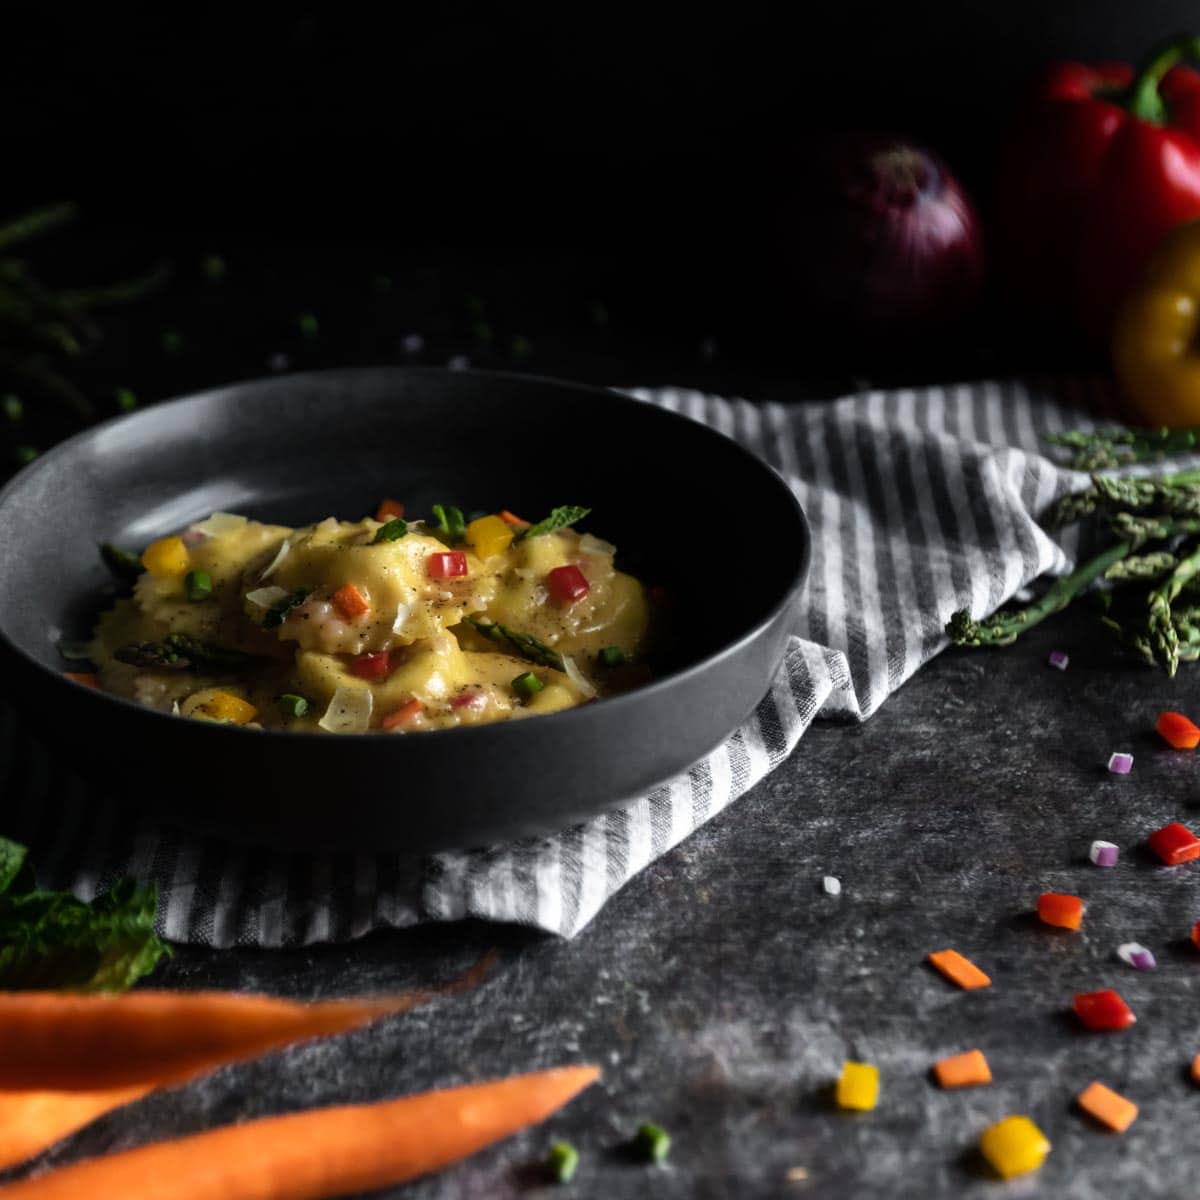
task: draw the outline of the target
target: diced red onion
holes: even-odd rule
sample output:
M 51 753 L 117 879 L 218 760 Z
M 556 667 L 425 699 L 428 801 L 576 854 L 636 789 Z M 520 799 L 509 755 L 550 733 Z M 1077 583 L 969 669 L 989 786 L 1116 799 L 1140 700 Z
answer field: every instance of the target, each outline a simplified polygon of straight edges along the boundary
M 1119 847 L 1113 843 L 1101 840 L 1094 840 L 1091 845 L 1089 851 L 1089 857 L 1092 863 L 1099 867 L 1112 867 L 1116 865 L 1119 857 Z
M 269 609 L 287 598 L 289 593 L 283 588 L 274 585 L 260 588 L 247 593 L 246 600 L 250 604 L 263 609 Z
M 1133 764 L 1133 755 L 1125 752 L 1114 752 L 1110 757 L 1107 768 L 1110 773 L 1122 775 L 1130 774 Z
M 402 352 L 408 355 L 414 355 L 419 354 L 423 351 L 425 344 L 423 336 L 417 333 L 410 333 L 403 337 L 401 343 Z
M 1124 962 L 1138 970 L 1152 970 L 1156 968 L 1156 959 L 1151 951 L 1138 943 L 1126 943 L 1119 946 L 1117 950 L 1118 957 Z
M 456 695 L 451 702 L 451 707 L 457 709 L 480 709 L 486 705 L 486 696 L 481 692 L 472 692 Z
M 270 577 L 279 567 L 287 557 L 290 551 L 290 545 L 289 541 L 285 539 L 281 544 L 276 554 L 270 563 L 263 571 L 260 576 L 260 581 L 264 581 Z
M 1056 650 L 1051 652 L 1048 658 L 1048 662 L 1050 666 L 1059 670 L 1066 670 L 1069 662 L 1069 658 L 1067 654 L 1061 651 Z
M 563 656 L 562 660 L 565 672 L 577 689 L 587 698 L 594 698 L 597 693 L 597 689 L 580 670 L 571 656 Z

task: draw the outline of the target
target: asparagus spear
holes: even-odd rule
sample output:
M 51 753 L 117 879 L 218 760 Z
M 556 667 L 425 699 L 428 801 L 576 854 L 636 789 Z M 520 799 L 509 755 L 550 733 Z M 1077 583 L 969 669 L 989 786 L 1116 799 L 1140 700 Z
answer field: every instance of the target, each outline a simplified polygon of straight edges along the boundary
M 113 655 L 119 661 L 146 669 L 172 671 L 193 671 L 206 674 L 217 674 L 238 672 L 248 669 L 261 661 L 258 657 L 232 649 L 207 643 L 186 634 L 171 633 L 160 642 L 135 643 L 118 648 Z
M 466 617 L 463 621 L 487 639 L 507 646 L 519 656 L 538 664 L 561 672 L 565 669 L 562 658 L 552 649 L 532 636 L 516 631 L 497 623 L 485 623 L 471 617 Z
M 1049 436 L 1047 440 L 1054 444 L 1071 448 L 1076 452 L 1069 463 L 1073 469 L 1091 471 L 1124 466 L 1139 462 L 1160 460 L 1200 448 L 1200 426 L 1180 429 L 1114 429 L 1095 431 L 1073 431 Z
M 127 583 L 136 580 L 142 573 L 144 569 L 138 556 L 111 543 L 103 543 L 99 545 L 100 558 L 117 579 Z

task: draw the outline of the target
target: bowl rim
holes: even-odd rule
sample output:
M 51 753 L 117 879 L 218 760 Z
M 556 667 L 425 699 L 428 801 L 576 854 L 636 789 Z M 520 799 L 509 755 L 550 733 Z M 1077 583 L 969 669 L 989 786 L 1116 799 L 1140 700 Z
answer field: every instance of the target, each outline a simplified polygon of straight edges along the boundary
M 461 376 L 518 381 L 591 393 L 609 403 L 653 409 L 670 420 L 686 422 L 770 476 L 790 505 L 801 539 L 796 570 L 768 611 L 740 635 L 697 661 L 651 680 L 647 683 L 603 700 L 600 709 L 613 714 L 645 701 L 653 702 L 660 694 L 702 674 L 756 640 L 783 615 L 801 591 L 809 574 L 812 550 L 811 531 L 804 509 L 781 473 L 768 462 L 716 427 L 640 398 L 623 388 L 583 383 L 543 375 L 487 369 L 453 369 L 429 365 L 378 364 L 326 368 L 247 378 L 171 397 L 142 409 L 113 416 L 63 439 L 18 472 L 0 490 L 0 517 L 11 494 L 35 473 L 102 431 L 147 417 L 152 414 L 228 392 L 305 380 L 377 374 Z M 216 722 L 188 722 L 213 734 L 282 739 L 291 744 L 298 739 L 353 745 L 378 738 L 378 730 L 333 737 L 323 731 L 249 728 Z M 430 735 L 509 737 L 500 730 L 526 725 L 526 720 L 511 720 L 420 731 L 422 742 Z M 80 687 L 34 657 L 0 628 L 0 644 L 63 687 Z M 537 716 L 536 728 L 547 728 L 547 720 L 558 728 L 595 718 L 591 703 Z M 128 698 L 91 688 L 98 702 L 114 702 L 134 712 L 174 723 L 179 718 Z M 391 738 L 386 744 L 403 744 L 406 738 Z

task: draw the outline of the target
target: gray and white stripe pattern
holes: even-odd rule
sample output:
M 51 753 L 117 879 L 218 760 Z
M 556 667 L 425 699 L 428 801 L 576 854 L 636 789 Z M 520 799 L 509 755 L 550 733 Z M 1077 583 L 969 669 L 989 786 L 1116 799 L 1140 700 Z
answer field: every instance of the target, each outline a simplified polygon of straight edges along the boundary
M 675 389 L 640 390 L 638 397 L 714 426 L 752 449 L 783 474 L 806 509 L 814 535 L 812 571 L 798 629 L 772 687 L 750 720 L 708 758 L 634 803 L 556 836 L 411 861 L 360 854 L 317 859 L 230 848 L 214 840 L 136 826 L 22 734 L 12 713 L 0 712 L 0 801 L 6 814 L 2 830 L 30 841 L 44 881 L 90 898 L 120 873 L 158 881 L 163 933 L 172 940 L 213 945 L 276 945 L 349 939 L 377 927 L 470 917 L 532 925 L 568 937 L 578 933 L 624 883 L 759 781 L 788 755 L 814 717 L 862 720 L 945 644 L 943 626 L 953 610 L 967 605 L 976 617 L 994 609 L 1040 575 L 1069 570 L 1073 546 L 1051 540 L 1034 519 L 1051 499 L 1083 481 L 1045 458 L 1043 434 L 1088 426 L 1110 405 L 1104 384 L 1074 379 L 1058 385 L 995 382 L 857 394 L 828 404 L 759 405 Z

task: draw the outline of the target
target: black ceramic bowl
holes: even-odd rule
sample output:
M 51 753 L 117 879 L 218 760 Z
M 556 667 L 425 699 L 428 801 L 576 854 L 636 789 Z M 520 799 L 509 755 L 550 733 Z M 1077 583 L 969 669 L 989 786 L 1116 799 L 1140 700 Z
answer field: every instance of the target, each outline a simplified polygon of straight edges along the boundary
M 564 827 L 629 799 L 694 763 L 744 720 L 765 693 L 781 655 L 810 557 L 808 531 L 799 505 L 778 475 L 731 440 L 689 419 L 609 391 L 514 375 L 384 368 L 322 372 L 236 385 L 178 400 L 108 422 L 66 441 L 20 473 L 0 494 L 0 650 L 6 689 L 39 736 L 84 774 L 164 820 L 246 841 L 318 849 L 424 849 L 471 845 Z M 371 512 L 383 495 L 400 497 L 418 514 L 438 501 L 540 514 L 561 503 L 587 504 L 594 510 L 585 527 L 618 544 L 620 565 L 669 590 L 669 640 L 653 684 L 598 704 L 526 721 L 400 736 L 265 732 L 180 720 L 65 682 L 57 642 L 87 637 L 109 584 L 95 545 L 108 540 L 135 549 L 217 509 L 295 525 Z

